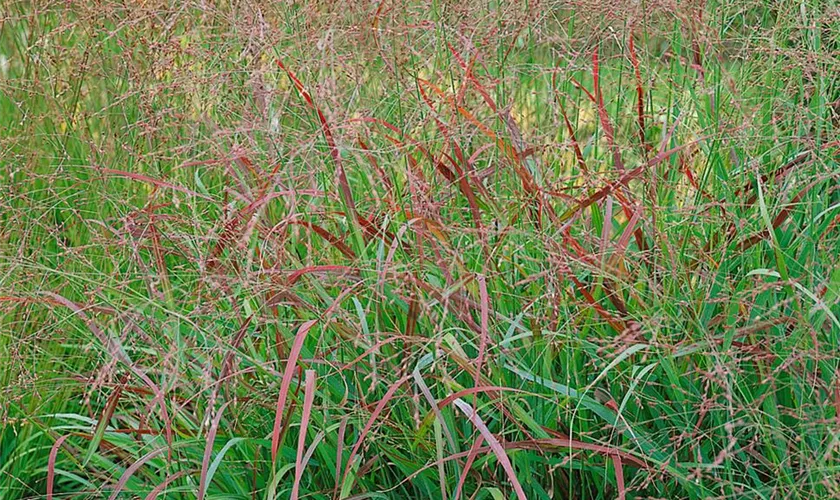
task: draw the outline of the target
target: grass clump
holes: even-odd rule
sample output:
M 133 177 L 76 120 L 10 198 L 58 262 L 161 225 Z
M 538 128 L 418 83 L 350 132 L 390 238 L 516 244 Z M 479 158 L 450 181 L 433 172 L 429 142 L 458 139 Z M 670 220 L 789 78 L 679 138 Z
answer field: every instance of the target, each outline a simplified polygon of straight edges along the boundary
M 390 2 L 358 3 L 194 2 L 6 2 L 0 9 L 0 407 L 0 498 L 63 498 L 836 498 L 840 493 L 840 240 L 838 6 L 829 1 L 745 2 Z

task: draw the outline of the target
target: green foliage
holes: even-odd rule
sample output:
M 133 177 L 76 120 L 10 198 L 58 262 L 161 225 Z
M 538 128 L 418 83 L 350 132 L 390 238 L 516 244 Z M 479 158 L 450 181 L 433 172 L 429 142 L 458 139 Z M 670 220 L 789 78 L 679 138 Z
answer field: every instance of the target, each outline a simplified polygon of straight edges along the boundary
M 0 498 L 289 498 L 295 486 L 305 498 L 516 498 L 518 487 L 527 498 L 836 498 L 840 493 L 840 167 L 839 10 L 834 1 L 795 2 L 467 2 L 5 2 L 0 11 Z M 306 370 L 314 371 L 314 386 L 304 385 Z

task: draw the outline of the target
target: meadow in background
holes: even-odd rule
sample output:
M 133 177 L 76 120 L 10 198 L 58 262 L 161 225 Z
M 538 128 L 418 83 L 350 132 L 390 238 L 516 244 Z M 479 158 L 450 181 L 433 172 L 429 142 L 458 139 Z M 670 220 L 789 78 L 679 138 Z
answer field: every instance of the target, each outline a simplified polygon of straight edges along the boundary
M 256 499 L 839 498 L 840 483 L 840 4 L 834 0 L 446 1 L 1 1 L 0 6 L 0 499 Z

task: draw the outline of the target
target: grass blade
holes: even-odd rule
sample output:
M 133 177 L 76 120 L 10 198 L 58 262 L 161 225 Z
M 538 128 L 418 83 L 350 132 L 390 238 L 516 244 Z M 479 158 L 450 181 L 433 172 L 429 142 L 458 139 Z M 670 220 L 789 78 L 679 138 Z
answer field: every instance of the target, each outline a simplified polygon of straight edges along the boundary
M 55 464 L 58 450 L 64 442 L 70 435 L 64 435 L 59 437 L 51 448 L 48 460 L 47 473 L 46 496 L 47 500 L 53 500 L 53 491 L 55 471 Z
M 507 454 L 495 436 L 491 433 L 482 420 L 471 406 L 467 403 L 460 399 L 456 399 L 454 403 L 467 417 L 479 431 L 481 435 L 488 443 L 490 447 L 505 471 L 516 493 L 519 500 L 526 500 L 526 496 L 524 491 L 516 476 L 515 472 Z
M 597 43 L 592 55 L 594 94 L 599 117 L 609 146 L 612 151 L 613 156 L 614 166 L 622 173 L 626 171 L 622 161 L 620 152 L 615 140 L 615 133 L 603 100 L 600 83 L 599 46 Z
M 198 495 L 197 496 L 198 500 L 203 500 L 209 482 L 208 475 L 208 469 L 215 439 L 224 409 L 229 405 L 229 401 L 221 406 L 214 417 L 207 435 L 200 476 Z
M 628 37 L 629 41 L 628 46 L 631 63 L 633 67 L 636 81 L 637 105 L 637 117 L 638 121 L 640 146 L 646 151 L 653 148 L 646 142 L 646 133 L 644 109 L 644 92 L 639 62 L 635 48 L 634 36 L 632 30 Z
M 342 484 L 344 484 L 354 460 L 373 424 L 391 400 L 401 385 L 411 378 L 411 375 L 406 375 L 395 382 L 390 386 L 381 400 L 377 404 L 359 435 L 357 442 L 351 450 L 347 463 L 348 465 L 343 474 Z
M 83 466 L 87 464 L 97 449 L 104 435 L 109 422 L 115 411 L 123 390 L 124 384 L 124 380 L 117 387 L 109 397 L 105 407 L 97 423 L 94 433 L 82 462 Z
M 170 476 L 160 484 L 155 487 L 145 498 L 145 500 L 154 500 L 173 482 L 181 477 L 187 475 L 191 471 L 184 470 L 176 473 Z
M 139 459 L 126 469 L 116 484 L 108 500 L 116 500 L 125 485 L 135 472 L 147 462 L 167 450 L 167 448 L 160 448 L 148 453 Z
M 127 355 L 117 339 L 110 338 L 90 319 L 81 307 L 64 297 L 58 294 L 50 292 L 45 292 L 45 294 L 51 297 L 57 302 L 70 309 L 82 319 L 94 335 L 102 344 L 114 358 L 119 360 L 127 365 L 153 392 L 155 396 L 155 400 L 158 404 L 161 412 L 161 416 L 165 424 L 166 438 L 171 454 L 172 440 L 172 431 L 171 422 L 166 409 L 165 398 L 162 391 L 158 387 Z
M 295 476 L 291 496 L 291 500 L 298 500 L 300 482 L 305 464 L 303 460 L 303 455 L 305 450 L 307 430 L 314 398 L 315 384 L 316 375 L 314 370 L 306 370 L 305 377 L 305 390 L 303 410 L 300 427 L 295 468 Z
M 459 500 L 467 476 L 475 460 L 478 456 L 481 450 L 481 446 L 484 441 L 483 435 L 479 435 L 471 447 L 467 456 L 467 460 L 462 471 L 455 491 L 454 500 Z
M 478 275 L 477 280 L 479 285 L 480 297 L 480 324 L 481 332 L 480 334 L 479 349 L 476 360 L 476 371 L 474 377 L 474 385 L 479 387 L 479 381 L 481 372 L 483 365 L 485 352 L 489 335 L 488 331 L 489 319 L 489 300 L 487 288 L 486 279 L 484 275 Z
M 289 388 L 296 368 L 296 364 L 308 331 L 317 324 L 318 320 L 310 320 L 302 324 L 295 336 L 291 350 L 286 363 L 276 407 L 271 449 L 272 462 L 276 463 L 277 452 L 280 444 L 280 437 L 285 406 Z
M 331 155 L 336 167 L 336 174 L 338 181 L 341 195 L 349 211 L 355 216 L 357 216 L 356 206 L 352 194 L 348 180 L 345 173 L 340 153 L 338 149 L 330 126 L 324 114 L 321 110 L 315 103 L 311 96 L 297 77 L 278 59 L 277 63 L 280 68 L 285 71 L 304 100 L 317 114 L 319 121 Z

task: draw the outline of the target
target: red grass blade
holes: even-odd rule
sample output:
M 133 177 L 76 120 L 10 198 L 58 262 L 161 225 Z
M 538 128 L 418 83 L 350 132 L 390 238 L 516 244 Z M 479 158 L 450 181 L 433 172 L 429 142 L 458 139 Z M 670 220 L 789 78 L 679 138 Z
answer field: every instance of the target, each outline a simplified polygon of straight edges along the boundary
M 534 450 L 544 454 L 556 450 L 584 450 L 593 451 L 607 457 L 619 456 L 623 462 L 641 469 L 650 469 L 650 465 L 643 460 L 636 457 L 615 447 L 585 443 L 565 436 L 560 438 L 531 439 L 519 441 L 501 443 L 502 448 L 506 450 Z M 426 470 L 435 467 L 442 463 L 469 457 L 473 450 L 454 454 L 437 461 L 428 464 L 409 475 L 405 480 L 410 480 Z M 488 446 L 478 448 L 477 454 L 485 453 L 493 450 Z M 557 435 L 558 433 L 549 429 L 544 429 L 551 433 Z
M 156 270 L 164 292 L 164 296 L 168 301 L 172 302 L 172 289 L 168 274 L 167 268 L 161 243 L 159 232 L 153 223 L 149 227 L 152 241 L 152 248 Z
M 145 500 L 155 500 L 159 494 L 163 492 L 169 484 L 190 472 L 190 471 L 183 470 L 169 477 L 160 484 L 155 487 L 145 498 Z
M 473 74 L 473 68 L 478 58 L 477 54 L 471 58 L 469 65 L 467 65 L 461 56 L 457 52 L 451 44 L 447 44 L 451 52 L 454 56 L 461 67 L 465 72 L 465 77 L 481 95 L 487 105 L 494 113 L 498 112 L 497 106 L 485 88 Z M 459 95 L 459 103 L 462 101 L 466 86 L 464 85 Z
M 565 123 L 569 137 L 571 143 L 578 163 L 578 166 L 582 174 L 588 174 L 588 169 L 580 147 L 576 137 L 575 131 L 569 119 L 566 111 L 560 99 L 556 94 L 556 88 L 555 91 L 555 99 L 559 107 Z
M 371 24 L 374 29 L 377 29 L 379 25 L 379 21 L 385 4 L 385 0 L 380 0 L 379 4 L 373 17 L 373 20 Z
M 116 500 L 125 485 L 135 472 L 148 461 L 164 452 L 168 448 L 160 448 L 151 452 L 150 452 L 139 459 L 125 470 L 122 476 L 116 484 L 114 489 L 109 497 L 109 500 Z
M 705 136 L 685 144 L 667 150 L 663 150 L 653 158 L 643 165 L 625 173 L 616 181 L 608 184 L 585 199 L 577 201 L 574 206 L 560 217 L 561 221 L 569 220 L 577 214 L 610 194 L 614 192 L 622 186 L 637 178 L 647 169 L 657 165 L 671 156 L 701 141 L 710 138 Z
M 360 136 L 357 141 L 363 151 L 369 162 L 380 177 L 381 182 L 385 185 L 388 198 L 387 200 L 393 211 L 395 207 L 391 198 L 393 190 L 393 186 L 391 180 L 379 164 L 367 145 Z
M 503 153 L 510 158 L 521 181 L 526 192 L 530 195 L 535 196 L 537 191 L 536 186 L 530 173 L 521 163 L 521 155 L 517 153 L 516 149 L 502 139 L 493 131 L 476 118 L 475 116 L 463 107 L 458 105 L 454 100 L 438 88 L 432 85 L 426 80 L 418 79 L 418 82 L 426 85 L 438 95 L 455 108 L 457 112 L 474 125 L 494 142 Z
M 801 200 L 815 185 L 823 181 L 820 179 L 809 184 L 801 190 L 791 199 L 789 203 L 782 208 L 772 222 L 772 228 L 777 229 L 787 218 Z M 738 245 L 739 251 L 745 251 L 764 239 L 770 236 L 769 232 L 765 229 L 759 233 L 743 240 Z
M 629 36 L 629 51 L 631 63 L 633 67 L 636 81 L 637 101 L 637 109 L 639 132 L 640 144 L 645 151 L 653 149 L 646 141 L 646 132 L 644 112 L 644 92 L 639 63 L 635 49 L 633 33 L 631 32 Z
M 329 233 L 327 230 L 311 222 L 302 220 L 293 219 L 288 223 L 305 227 L 313 231 L 319 236 L 337 248 L 342 254 L 351 259 L 355 259 L 356 256 L 354 251 L 346 244 L 338 238 Z
M 503 386 L 495 386 L 482 385 L 474 387 L 468 388 L 459 391 L 448 396 L 437 403 L 438 409 L 443 409 L 454 401 L 468 395 L 486 392 L 492 397 L 497 398 L 499 392 L 511 392 L 527 394 L 527 391 Z
M 835 419 L 836 425 L 840 426 L 840 368 L 835 370 L 834 381 L 833 399 L 833 403 L 835 408 Z
M 437 402 L 428 387 L 425 383 L 418 367 L 414 370 L 412 374 L 419 389 L 431 407 L 432 413 L 429 415 L 433 415 L 441 423 L 441 427 L 453 451 L 456 449 L 455 442 L 449 427 L 444 420 Z
M 553 221 L 556 216 L 552 206 L 544 200 L 529 170 L 522 163 L 528 154 L 522 135 L 515 121 L 508 111 L 501 112 L 485 88 L 473 74 L 473 67 L 478 58 L 477 54 L 472 58 L 468 66 L 454 48 L 448 43 L 449 49 L 465 73 L 465 78 L 479 93 L 490 108 L 502 121 L 506 126 L 511 138 L 511 144 L 506 143 L 491 130 L 479 121 L 461 105 L 467 85 L 462 85 L 461 89 L 455 99 L 444 97 L 459 113 L 476 126 L 486 135 L 491 138 L 504 153 L 512 159 L 516 173 L 520 178 L 527 193 L 536 198 L 537 206 L 536 211 L 537 223 L 541 224 L 541 213 L 545 210 Z M 483 186 L 480 182 L 476 182 L 477 186 L 484 192 Z M 465 164 L 464 158 L 460 155 L 459 160 Z M 439 89 L 435 91 L 440 95 L 444 95 Z M 471 162 L 467 162 L 467 167 L 470 168 Z
M 277 63 L 280 68 L 285 71 L 294 84 L 296 88 L 306 102 L 316 113 L 320 122 L 330 153 L 336 166 L 336 176 L 337 174 L 341 194 L 349 211 L 355 216 L 356 214 L 356 207 L 342 163 L 340 154 L 337 147 L 331 130 L 329 124 L 320 108 L 316 105 L 310 94 L 306 91 L 303 85 L 293 73 L 278 60 Z
M 592 103 L 597 105 L 597 100 L 594 95 L 579 82 L 573 78 L 569 78 L 570 82 L 577 88 L 583 92 L 586 96 Z
M 51 449 L 48 460 L 46 492 L 46 500 L 53 500 L 53 491 L 55 467 L 55 463 L 58 450 L 69 435 L 63 435 L 57 439 Z
M 527 498 L 516 476 L 511 463 L 504 449 L 496 438 L 489 430 L 473 408 L 467 403 L 460 399 L 456 399 L 454 403 L 467 417 L 479 431 L 490 447 L 505 471 L 516 493 L 519 500 L 526 500 Z
M 466 462 L 459 478 L 454 497 L 454 500 L 458 500 L 460 496 L 467 476 L 475 460 L 478 456 L 484 440 L 483 436 L 480 435 L 474 442 L 469 452 Z
M 159 404 L 162 419 L 164 420 L 166 434 L 166 438 L 171 454 L 172 440 L 172 431 L 171 424 L 166 407 L 164 394 L 157 386 L 127 355 L 117 339 L 111 339 L 89 318 L 82 308 L 73 302 L 58 294 L 50 292 L 45 292 L 45 294 L 51 297 L 60 304 L 70 309 L 76 314 L 81 317 L 91 331 L 114 358 L 119 360 L 127 365 L 132 371 L 136 375 L 152 390 L 155 396 L 154 400 Z
M 408 337 L 413 337 L 416 329 L 418 316 L 420 315 L 420 303 L 416 298 L 412 297 L 409 301 L 409 307 L 407 316 L 406 321 L 406 326 L 405 330 Z
M 599 47 L 597 44 L 592 55 L 593 65 L 593 74 L 594 92 L 599 116 L 608 144 L 612 150 L 614 163 L 616 168 L 623 173 L 625 170 L 618 147 L 615 141 L 614 131 L 607 112 L 603 99 L 600 86 L 599 71 Z
M 375 421 L 391 400 L 399 387 L 409 379 L 412 375 L 406 375 L 395 382 L 391 385 L 384 396 L 377 404 L 374 410 L 360 433 L 357 441 L 352 449 L 347 462 L 347 466 L 342 477 L 342 484 L 344 483 L 352 465 L 353 461 L 365 439 Z
M 317 324 L 318 320 L 309 320 L 300 327 L 294 339 L 291 351 L 287 360 L 285 369 L 281 383 L 281 388 L 278 398 L 272 435 L 272 446 L 271 450 L 272 462 L 276 462 L 277 453 L 280 443 L 280 434 L 282 427 L 283 414 L 285 410 L 285 405 L 289 389 L 296 366 L 298 358 L 308 331 Z
M 356 269 L 351 267 L 340 265 L 318 265 L 314 266 L 308 266 L 295 271 L 288 276 L 287 283 L 290 287 L 295 284 L 301 276 L 313 273 L 327 273 L 327 272 L 339 274 L 357 273 Z
M 402 137 L 422 154 L 429 159 L 438 171 L 447 178 L 450 182 L 454 182 L 458 180 L 454 174 L 428 151 L 421 143 L 392 124 L 384 120 L 370 117 L 363 117 L 349 120 L 350 123 L 358 122 L 378 124 L 392 131 Z M 415 175 L 421 182 L 425 182 L 424 176 L 415 159 L 410 154 L 406 154 L 406 158 L 411 167 L 411 173 Z M 398 139 L 384 133 L 385 137 L 399 148 L 403 148 L 407 145 Z M 436 92 L 441 92 L 440 96 L 446 99 L 445 94 L 435 87 L 429 87 Z M 485 193 L 483 185 L 476 183 L 478 189 Z M 459 187 L 464 193 L 464 186 L 459 185 Z M 456 164 L 450 160 L 456 168 L 460 168 Z M 420 85 L 427 81 L 419 80 Z M 494 134 L 488 128 L 487 133 Z M 485 200 L 491 203 L 493 200 Z
M 570 275 L 571 280 L 584 298 L 597 313 L 608 322 L 613 329 L 619 334 L 625 331 L 626 325 L 603 308 L 594 298 L 585 286 L 574 275 Z
M 300 427 L 295 468 L 295 477 L 290 500 L 297 500 L 299 493 L 299 486 L 305 464 L 303 461 L 303 457 L 306 441 L 306 433 L 311 413 L 314 398 L 315 382 L 316 376 L 314 370 L 306 370 L 305 377 L 305 389 L 303 411 Z
M 389 241 L 393 241 L 395 237 L 394 234 L 378 225 L 376 222 L 363 215 L 359 214 L 357 221 L 358 221 L 365 234 L 371 238 L 378 239 L 386 238 Z M 395 205 L 392 208 L 394 212 L 398 212 L 399 210 Z
M 619 258 L 623 254 L 628 244 L 631 237 L 636 229 L 636 225 L 641 217 L 642 211 L 642 205 L 640 204 L 628 222 L 616 245 L 616 253 Z
M 621 457 L 618 455 L 614 454 L 611 457 L 614 465 L 618 495 L 618 500 L 625 500 L 626 496 L 626 489 L 624 481 L 623 472 L 623 467 Z
M 337 499 L 339 495 L 339 488 L 341 484 L 340 478 L 341 478 L 342 459 L 345 435 L 347 424 L 347 416 L 341 421 L 337 438 L 336 460 L 335 469 L 335 483 L 333 495 L 333 499 Z
M 186 188 L 163 181 L 144 175 L 130 172 L 107 168 L 98 168 L 97 166 L 96 170 L 105 173 L 152 184 L 158 187 L 162 187 L 174 190 L 192 196 L 212 201 L 214 199 Z
M 124 388 L 127 377 L 124 375 L 120 383 L 108 397 L 105 408 L 99 418 L 88 448 L 86 452 L 82 464 L 86 465 L 94 453 L 98 448 L 107 427 L 116 409 Z
M 212 454 L 213 446 L 223 412 L 230 403 L 228 402 L 220 407 L 212 422 L 206 438 L 205 450 L 203 456 L 198 495 L 198 500 L 203 500 L 207 488 L 206 479 L 210 459 Z
M 810 152 L 805 152 L 798 155 L 792 160 L 777 169 L 771 173 L 765 174 L 760 177 L 762 183 L 767 183 L 771 178 L 776 180 L 777 182 L 784 178 L 793 168 L 802 164 L 810 157 Z M 744 193 L 753 189 L 756 184 L 751 182 L 735 191 L 734 196 L 739 196 Z M 748 206 L 752 205 L 758 199 L 757 194 L 754 193 L 745 204 Z M 724 199 L 721 203 L 725 203 Z
M 487 343 L 489 326 L 489 299 L 487 290 L 486 279 L 484 275 L 478 275 L 477 280 L 479 285 L 480 297 L 480 327 L 481 331 L 480 336 L 479 349 L 476 361 L 476 372 L 474 376 L 474 386 L 479 386 L 479 381 L 483 363 Z
M 346 363 L 338 369 L 340 371 L 344 371 L 350 368 L 357 363 L 366 358 L 372 353 L 376 352 L 383 346 L 389 344 L 398 340 L 402 340 L 408 342 L 412 340 L 410 336 L 400 335 L 395 335 L 388 338 L 376 342 L 373 345 L 351 361 Z
M 439 161 L 433 161 L 440 172 L 451 182 L 457 182 L 459 189 L 466 198 L 470 207 L 473 220 L 476 228 L 481 228 L 481 217 L 476 198 L 474 193 L 463 171 L 458 164 L 450 159 L 451 163 L 456 170 L 457 176 L 455 175 Z M 448 129 L 444 123 L 435 116 L 434 120 L 438 128 L 443 135 L 447 143 L 452 144 L 453 149 L 462 165 L 466 163 L 463 153 L 457 143 L 452 139 Z M 444 93 L 431 83 L 425 80 L 418 79 L 418 88 L 424 101 L 430 109 L 434 112 L 434 108 L 433 104 L 427 95 L 420 82 L 424 83 L 441 95 Z

